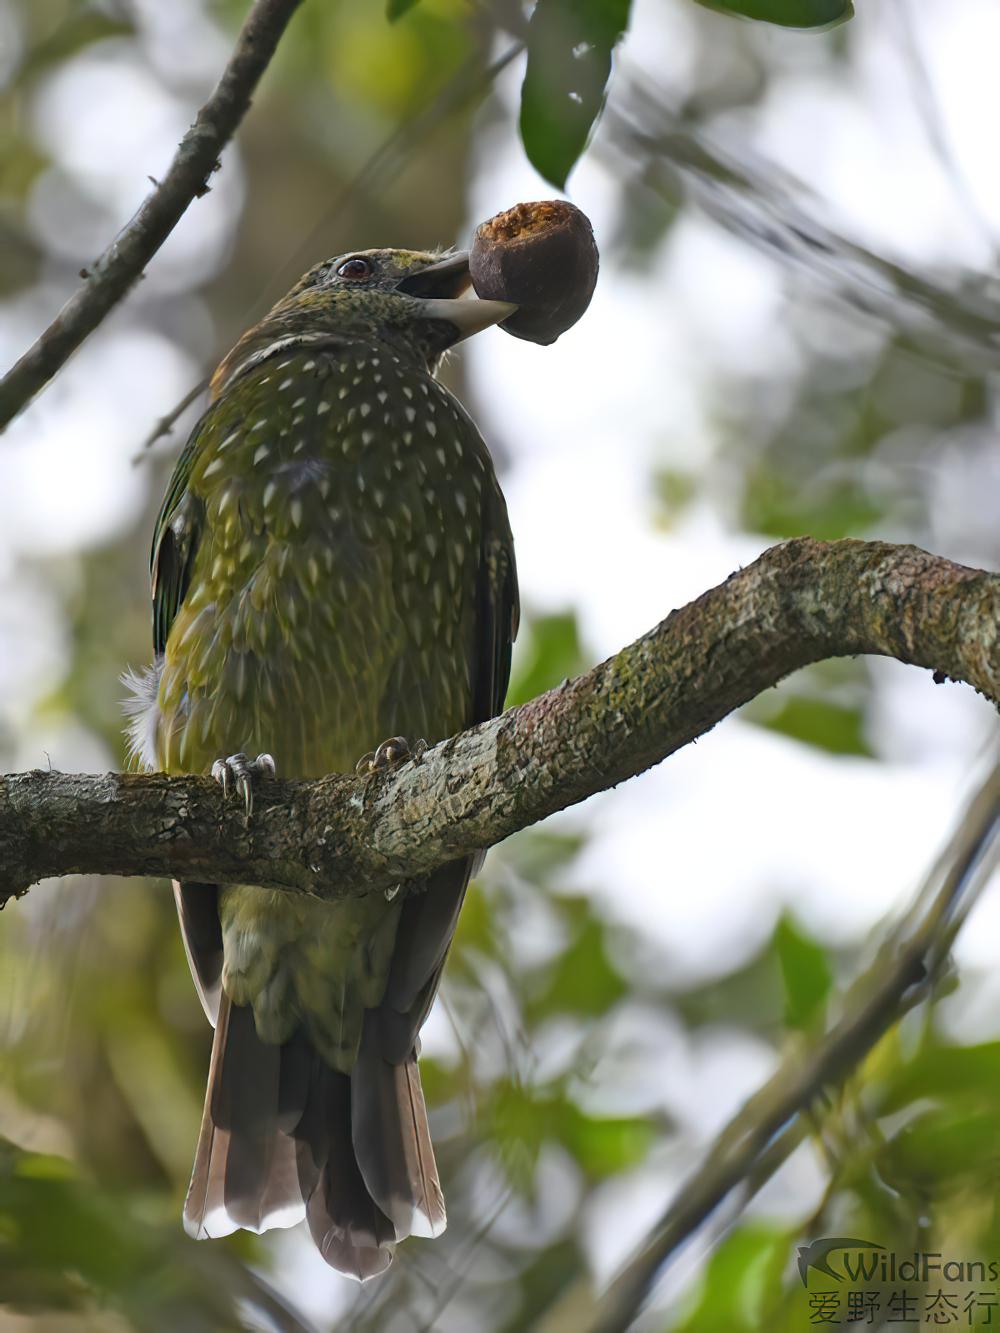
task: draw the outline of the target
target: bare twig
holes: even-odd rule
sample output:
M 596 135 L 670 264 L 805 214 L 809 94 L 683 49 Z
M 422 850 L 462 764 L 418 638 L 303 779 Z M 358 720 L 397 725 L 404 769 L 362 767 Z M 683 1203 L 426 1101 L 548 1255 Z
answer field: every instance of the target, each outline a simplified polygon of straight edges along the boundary
M 766 1158 L 768 1174 L 777 1169 L 800 1140 L 800 1117 L 822 1090 L 843 1080 L 908 1007 L 907 996 L 914 986 L 926 987 L 946 955 L 952 917 L 985 882 L 1000 829 L 1000 767 L 994 767 L 973 801 L 967 815 L 935 867 L 918 900 L 914 924 L 907 920 L 886 942 L 872 966 L 856 982 L 844 1000 L 842 1017 L 819 1042 L 804 1050 L 801 1045 L 728 1124 L 705 1154 L 703 1163 L 679 1192 L 640 1250 L 615 1281 L 602 1303 L 588 1333 L 619 1333 L 631 1327 L 666 1262 L 735 1188 L 753 1177 L 756 1189 L 763 1183 L 758 1169 Z
M 157 774 L 92 776 L 37 772 L 0 778 L 0 903 L 45 876 L 73 873 L 176 875 L 200 881 L 248 883 L 330 897 L 380 891 L 483 847 L 644 770 L 710 729 L 720 719 L 800 666 L 832 656 L 874 653 L 930 668 L 939 677 L 966 681 L 995 703 L 1000 702 L 1000 575 L 968 569 L 909 546 L 851 541 L 824 543 L 800 538 L 772 549 L 591 672 L 437 746 L 389 775 L 361 779 L 336 775 L 316 781 L 265 784 L 250 830 L 210 779 Z
M 246 319 L 263 311 L 269 292 L 273 298 L 282 289 L 282 280 L 287 274 L 286 287 L 315 255 L 318 244 L 330 236 L 333 224 L 357 196 L 373 189 L 380 179 L 390 179 L 399 172 L 416 145 L 471 100 L 484 97 L 496 78 L 524 49 L 519 42 L 484 67 L 480 56 L 471 57 L 428 102 L 426 106 L 393 130 L 344 186 L 334 201 L 282 265 L 277 276 L 247 311 Z M 158 421 L 133 458 L 133 464 L 142 462 L 148 450 L 171 431 L 181 415 L 209 385 L 207 375 Z
M 135 215 L 93 264 L 87 278 L 49 326 L 0 381 L 0 430 L 4 429 L 17 414 L 54 375 L 127 292 L 172 231 L 193 199 L 208 193 L 210 176 L 218 167 L 219 155 L 249 108 L 253 92 L 273 56 L 279 40 L 301 0 L 256 0 L 218 85 L 183 138 L 165 176 L 145 200 Z
M 980 371 L 995 370 L 1000 358 L 1000 304 L 983 281 L 962 284 L 957 270 L 953 286 L 916 273 L 839 232 L 823 216 L 822 207 L 805 185 L 744 144 L 729 149 L 721 139 L 680 118 L 639 75 L 632 71 L 624 82 L 624 91 L 609 105 L 604 118 L 611 150 L 604 148 L 603 159 L 617 173 L 641 161 L 641 180 L 648 189 L 673 203 L 682 195 L 729 232 L 809 281 L 825 287 L 837 299 L 906 333 L 928 355 L 943 356 Z

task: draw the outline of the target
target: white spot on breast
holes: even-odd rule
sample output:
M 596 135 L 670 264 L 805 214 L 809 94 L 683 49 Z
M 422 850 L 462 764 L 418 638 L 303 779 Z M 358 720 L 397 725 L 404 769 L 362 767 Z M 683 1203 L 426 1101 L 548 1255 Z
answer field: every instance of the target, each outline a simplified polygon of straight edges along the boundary
M 374 439 L 374 432 L 367 429 L 362 431 L 361 437 L 363 446 L 371 444 Z
M 283 391 L 292 386 L 294 382 L 294 377 L 287 377 L 279 383 L 278 387 L 279 391 Z
M 404 411 L 407 422 L 414 423 L 416 414 L 415 409 L 411 406 L 407 406 Z
M 343 400 L 348 396 L 349 390 L 349 386 L 345 385 L 339 389 L 338 394 L 339 399 Z
M 317 408 L 317 415 L 322 415 L 330 410 L 330 404 L 324 401 L 319 404 Z
M 461 491 L 456 491 L 455 496 L 455 501 L 461 515 L 464 517 L 467 510 L 467 500 L 465 494 Z
M 438 545 L 436 536 L 432 533 L 428 533 L 425 537 L 425 544 L 432 559 L 436 554 Z
M 380 390 L 377 394 L 377 398 L 380 404 L 384 405 L 388 398 L 388 394 L 386 390 Z
M 265 487 L 263 495 L 263 501 L 265 508 L 269 507 L 274 499 L 277 492 L 277 484 L 273 481 L 269 481 Z
M 303 507 L 301 499 L 295 498 L 291 501 L 290 508 L 290 513 L 294 526 L 298 528 L 301 524 L 303 516 Z
M 306 401 L 305 396 L 301 396 L 295 400 L 292 405 L 292 408 L 295 409 L 303 405 Z
M 314 369 L 316 365 L 315 360 L 309 359 L 304 363 L 302 367 L 304 371 L 310 371 Z
M 367 402 L 363 402 L 360 406 L 360 412 L 362 417 L 367 417 L 371 411 L 371 405 Z
M 436 436 L 437 430 L 435 423 L 429 420 L 426 424 L 426 428 L 427 434 L 433 438 Z
M 435 454 L 442 466 L 446 466 L 446 454 L 444 449 L 440 446 L 435 450 Z
M 412 444 L 413 437 L 412 432 L 408 431 L 404 431 L 402 438 L 404 445 L 408 445 Z
M 413 396 L 412 388 L 408 385 L 404 385 L 402 388 L 403 393 L 407 399 L 412 400 Z
M 255 464 L 267 457 L 270 451 L 270 446 L 263 444 L 258 446 L 253 456 L 253 463 Z
M 240 437 L 241 432 L 238 428 L 229 434 L 222 442 L 219 446 L 220 451 L 227 448 Z
M 215 458 L 204 470 L 203 477 L 208 477 L 220 471 L 224 465 L 224 461 L 220 458 Z
M 386 496 L 384 491 L 379 488 L 375 488 L 373 492 L 373 498 L 376 505 L 380 510 L 384 507 Z

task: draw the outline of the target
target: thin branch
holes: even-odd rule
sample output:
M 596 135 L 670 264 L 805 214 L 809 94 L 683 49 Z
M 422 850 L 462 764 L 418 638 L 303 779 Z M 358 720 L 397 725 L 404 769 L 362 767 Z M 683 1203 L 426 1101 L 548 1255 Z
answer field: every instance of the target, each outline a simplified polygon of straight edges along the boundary
M 91 267 L 88 277 L 50 325 L 0 381 L 0 432 L 55 374 L 128 291 L 177 224 L 192 200 L 210 191 L 209 180 L 219 164 L 219 156 L 249 108 L 254 90 L 275 52 L 278 43 L 301 0 L 257 0 L 241 30 L 232 55 L 219 82 L 183 138 L 165 176 L 144 201 L 139 210 Z
M 880 951 L 879 956 L 845 996 L 842 1016 L 821 1041 L 804 1050 L 801 1045 L 725 1127 L 705 1154 L 703 1163 L 680 1191 L 636 1256 L 617 1279 L 602 1302 L 589 1333 L 621 1333 L 631 1327 L 666 1262 L 737 1186 L 746 1182 L 766 1157 L 768 1172 L 776 1170 L 799 1141 L 800 1117 L 821 1091 L 843 1080 L 909 1006 L 907 995 L 918 985 L 924 992 L 944 959 L 953 933 L 948 927 L 963 897 L 967 904 L 986 882 L 1000 832 L 1000 767 L 993 768 L 919 898 L 916 923 L 897 929 Z M 763 1183 L 757 1174 L 754 1187 Z
M 673 204 L 682 195 L 730 233 L 811 282 L 822 284 L 839 300 L 906 333 L 926 354 L 942 355 L 982 371 L 994 371 L 1000 351 L 1000 305 L 982 282 L 960 284 L 961 270 L 956 272 L 954 286 L 915 274 L 893 260 L 848 238 L 823 218 L 823 205 L 805 185 L 744 143 L 730 149 L 714 135 L 691 124 L 665 104 L 658 90 L 632 70 L 604 114 L 610 148 L 598 138 L 595 148 L 609 168 L 617 172 L 642 162 L 641 183 Z
M 995 703 L 1000 702 L 1000 576 L 960 566 L 910 546 L 850 541 L 827 543 L 799 538 L 772 549 L 592 671 L 439 745 L 389 774 L 264 784 L 249 828 L 210 779 L 152 774 L 68 775 L 39 771 L 0 778 L 0 904 L 40 878 L 71 873 L 178 876 L 200 881 L 249 883 L 332 898 L 385 890 L 468 854 L 645 770 L 710 729 L 716 722 L 797 668 L 828 657 L 873 653 L 930 668 L 938 677 L 966 681 Z

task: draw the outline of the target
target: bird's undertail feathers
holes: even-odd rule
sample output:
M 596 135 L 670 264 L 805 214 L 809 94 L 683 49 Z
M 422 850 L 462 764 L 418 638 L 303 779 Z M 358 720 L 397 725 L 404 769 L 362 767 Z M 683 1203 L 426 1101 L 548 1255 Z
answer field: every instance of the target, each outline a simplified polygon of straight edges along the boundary
M 312 1237 L 327 1264 L 362 1281 L 387 1269 L 398 1241 L 409 1235 L 434 1236 L 445 1230 L 445 1209 L 431 1142 L 415 1053 L 396 1066 L 381 1057 L 375 1012 L 369 1012 L 355 1069 L 349 1076 L 325 1066 L 301 1030 L 284 1045 L 267 1045 L 257 1036 L 251 1008 L 234 1005 L 223 995 L 219 1009 L 201 1129 L 184 1214 L 185 1229 L 195 1238 L 218 1237 L 243 1227 L 258 1232 L 307 1220 Z

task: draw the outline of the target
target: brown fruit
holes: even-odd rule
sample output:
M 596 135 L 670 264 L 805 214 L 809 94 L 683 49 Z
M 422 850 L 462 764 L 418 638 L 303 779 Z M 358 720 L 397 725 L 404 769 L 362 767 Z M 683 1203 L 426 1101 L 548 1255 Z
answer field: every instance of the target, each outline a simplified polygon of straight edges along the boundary
M 551 344 L 583 315 L 591 300 L 598 276 L 599 256 L 589 219 L 578 208 L 564 201 L 553 200 L 519 204 L 479 225 L 470 254 L 470 276 L 478 297 L 515 302 L 521 309 L 500 325 L 507 333 L 542 345 Z

